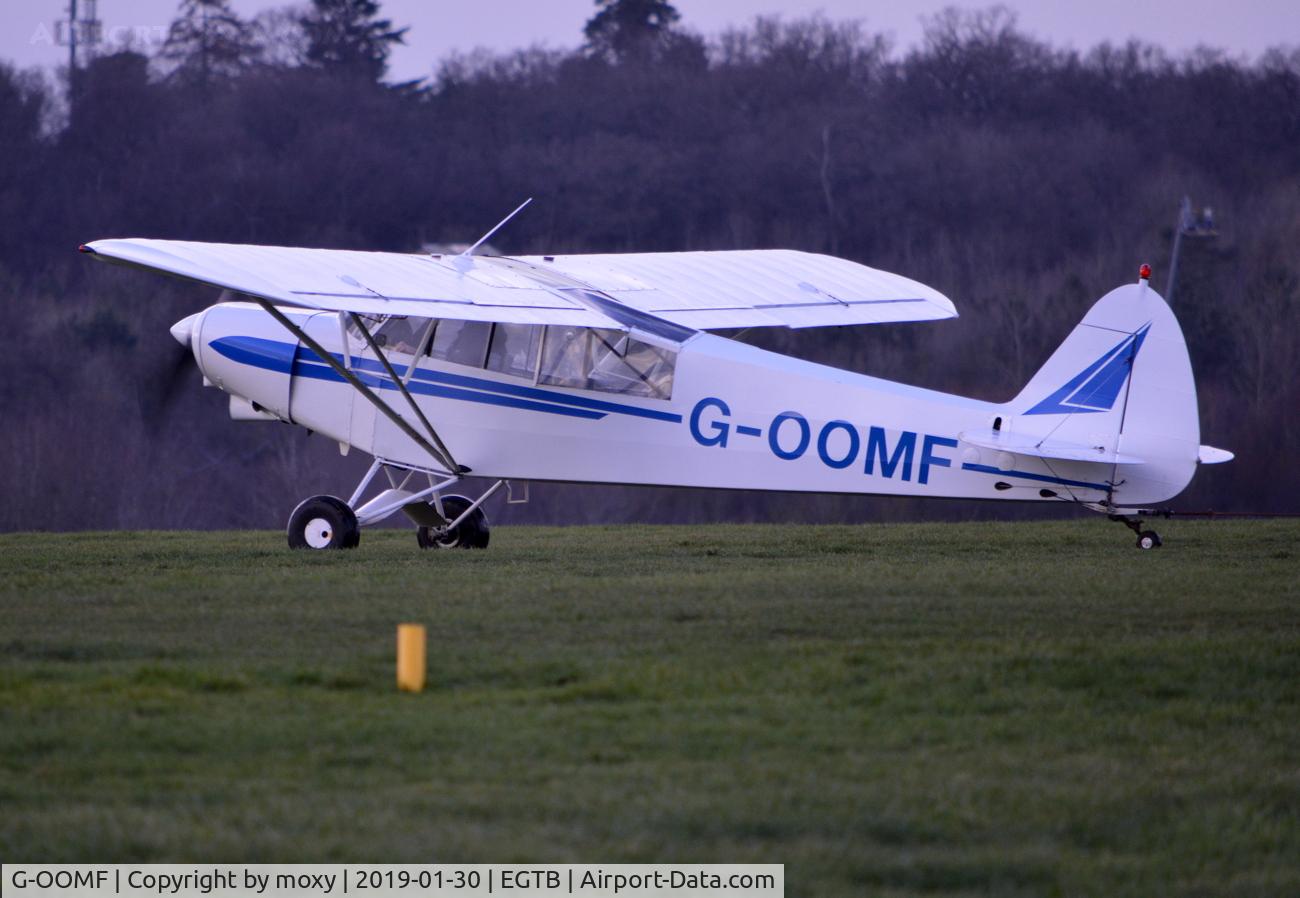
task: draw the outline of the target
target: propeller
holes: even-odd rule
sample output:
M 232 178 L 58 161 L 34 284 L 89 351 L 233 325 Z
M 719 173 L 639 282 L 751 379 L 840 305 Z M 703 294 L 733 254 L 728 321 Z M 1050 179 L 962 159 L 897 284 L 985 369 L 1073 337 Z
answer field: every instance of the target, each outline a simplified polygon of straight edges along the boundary
M 159 347 L 160 351 L 149 362 L 141 366 L 139 399 L 140 413 L 150 431 L 156 433 L 169 424 L 177 401 L 182 394 L 182 385 L 194 382 L 193 373 L 198 374 L 198 366 L 189 347 L 174 343 L 167 347 Z
M 199 315 L 190 315 L 178 321 L 170 329 L 170 333 L 176 341 L 160 352 L 156 362 L 150 364 L 144 373 L 143 381 L 145 385 L 141 395 L 141 413 L 153 430 L 158 431 L 171 415 L 184 383 L 193 381 L 191 372 L 198 375 L 199 371 L 192 349 L 191 333 Z M 231 292 L 223 290 L 218 299 L 218 303 L 227 301 Z
M 164 352 L 149 381 L 152 386 L 152 393 L 145 412 L 157 423 L 161 423 L 161 418 L 170 413 L 177 399 L 181 394 L 181 385 L 187 381 L 192 383 L 190 372 L 198 373 L 197 363 L 189 347 L 176 344 Z

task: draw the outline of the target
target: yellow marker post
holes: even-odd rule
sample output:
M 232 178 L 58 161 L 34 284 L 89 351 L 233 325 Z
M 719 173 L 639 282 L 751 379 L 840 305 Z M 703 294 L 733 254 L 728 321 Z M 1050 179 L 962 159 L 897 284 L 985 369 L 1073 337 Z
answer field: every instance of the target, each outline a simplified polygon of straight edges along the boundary
M 426 635 L 425 626 L 418 624 L 407 623 L 398 625 L 397 634 L 397 653 L 396 672 L 397 686 L 400 691 L 420 692 L 424 689 L 426 678 Z

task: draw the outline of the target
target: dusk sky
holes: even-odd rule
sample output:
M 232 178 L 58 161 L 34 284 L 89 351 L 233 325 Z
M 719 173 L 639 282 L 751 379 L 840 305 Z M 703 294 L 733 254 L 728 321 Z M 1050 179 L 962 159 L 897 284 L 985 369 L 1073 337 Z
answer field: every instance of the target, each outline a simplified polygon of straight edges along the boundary
M 1204 44 L 1252 58 L 1268 47 L 1300 44 L 1300 7 L 1295 0 L 1095 0 L 1087 3 L 1065 3 L 1058 0 L 1018 0 L 1005 4 L 1017 12 L 1022 29 L 1058 46 L 1086 48 L 1106 40 L 1120 42 L 1135 36 L 1177 52 Z M 383 12 L 399 25 L 410 25 L 406 45 L 393 54 L 390 78 L 405 79 L 429 75 L 438 60 L 451 52 L 483 47 L 501 51 L 537 44 L 554 47 L 573 47 L 581 41 L 581 28 L 596 8 L 591 0 L 383 0 Z M 797 18 L 820 12 L 832 19 L 861 19 L 870 30 L 889 33 L 903 50 L 919 38 L 922 18 L 947 5 L 978 9 L 991 4 L 921 0 L 895 0 L 889 3 L 868 3 L 861 0 L 677 0 L 684 26 L 707 35 L 750 22 L 758 14 Z M 24 67 L 56 65 L 66 61 L 67 49 L 53 44 L 54 22 L 66 15 L 67 0 L 3 0 L 6 22 L 0 33 L 0 58 Z M 148 42 L 163 34 L 178 5 L 176 0 L 99 0 L 99 17 L 109 38 L 134 32 Z M 244 16 L 287 4 L 271 0 L 234 0 L 233 7 Z

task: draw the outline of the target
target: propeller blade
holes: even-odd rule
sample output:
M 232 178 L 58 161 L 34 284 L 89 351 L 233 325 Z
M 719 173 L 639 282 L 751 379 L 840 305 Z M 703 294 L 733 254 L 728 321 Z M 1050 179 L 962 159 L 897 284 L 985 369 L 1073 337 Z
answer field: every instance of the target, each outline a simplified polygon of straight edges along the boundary
M 191 378 L 191 371 L 198 373 L 198 366 L 189 347 L 172 343 L 169 350 L 161 354 L 159 362 L 151 366 L 144 381 L 148 386 L 141 394 L 141 413 L 151 428 L 156 431 L 164 425 L 181 393 L 181 385 Z

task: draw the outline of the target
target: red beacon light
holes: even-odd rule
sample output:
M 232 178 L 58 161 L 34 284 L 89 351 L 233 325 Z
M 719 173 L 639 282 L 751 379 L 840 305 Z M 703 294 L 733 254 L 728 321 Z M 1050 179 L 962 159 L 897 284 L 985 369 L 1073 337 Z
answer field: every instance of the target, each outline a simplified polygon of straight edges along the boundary
M 1139 278 L 1143 281 L 1149 281 L 1151 274 L 1151 268 L 1149 264 L 1144 263 L 1140 266 L 1139 273 Z

